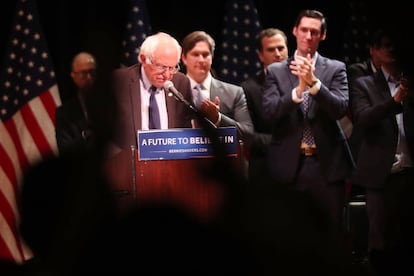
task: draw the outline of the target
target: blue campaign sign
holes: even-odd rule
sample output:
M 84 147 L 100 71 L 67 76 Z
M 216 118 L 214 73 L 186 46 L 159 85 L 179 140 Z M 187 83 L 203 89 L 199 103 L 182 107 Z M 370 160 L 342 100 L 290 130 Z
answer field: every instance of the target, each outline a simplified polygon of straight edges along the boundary
M 184 128 L 180 129 L 156 130 L 138 130 L 137 133 L 139 160 L 166 160 L 181 159 L 204 158 L 213 157 L 214 155 L 211 138 L 201 129 Z M 238 144 L 236 127 L 224 127 L 222 128 L 217 128 L 218 137 L 220 142 L 224 147 L 227 156 L 237 156 L 237 148 Z

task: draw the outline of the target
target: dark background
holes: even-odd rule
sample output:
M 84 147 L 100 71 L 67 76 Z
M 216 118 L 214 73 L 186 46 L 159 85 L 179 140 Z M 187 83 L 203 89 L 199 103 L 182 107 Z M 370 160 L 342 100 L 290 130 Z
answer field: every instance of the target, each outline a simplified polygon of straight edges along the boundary
M 366 42 L 370 27 L 379 24 L 390 25 L 394 27 L 402 42 L 402 53 L 407 56 L 407 63 L 411 63 L 411 50 L 409 46 L 414 29 L 407 24 L 412 16 L 408 5 L 399 0 L 389 1 L 380 5 L 378 1 L 312 0 L 305 1 L 301 0 L 287 1 L 257 0 L 255 1 L 262 27 L 276 27 L 285 31 L 288 36 L 290 51 L 296 45 L 291 32 L 295 17 L 302 8 L 318 9 L 324 13 L 328 20 L 327 40 L 321 43 L 319 52 L 326 56 L 339 59 L 347 63 L 358 61 L 367 57 Z M 38 13 L 54 64 L 59 87 L 64 99 L 70 92 L 73 86 L 69 77 L 71 59 L 75 53 L 83 50 L 92 52 L 96 56 L 100 66 L 107 69 L 117 68 L 120 64 L 121 42 L 129 1 L 93 0 L 37 0 Z M 196 1 L 192 2 L 186 1 L 147 0 L 147 8 L 153 33 L 159 31 L 166 31 L 181 41 L 185 35 L 194 30 L 204 30 L 211 34 L 216 41 L 216 57 L 212 67 L 218 66 L 220 51 L 225 0 Z M 0 57 L 4 56 L 6 43 L 9 37 L 11 25 L 15 11 L 15 0 L 0 2 Z

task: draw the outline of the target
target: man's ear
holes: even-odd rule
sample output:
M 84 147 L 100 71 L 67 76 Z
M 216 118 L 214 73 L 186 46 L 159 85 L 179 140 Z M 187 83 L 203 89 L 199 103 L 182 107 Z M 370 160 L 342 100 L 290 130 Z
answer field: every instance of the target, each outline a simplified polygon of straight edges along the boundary
M 146 59 L 145 55 L 141 54 L 140 54 L 138 58 L 140 63 L 142 64 L 146 63 Z
M 186 64 L 186 58 L 184 54 L 181 54 L 181 61 L 182 61 L 185 66 Z

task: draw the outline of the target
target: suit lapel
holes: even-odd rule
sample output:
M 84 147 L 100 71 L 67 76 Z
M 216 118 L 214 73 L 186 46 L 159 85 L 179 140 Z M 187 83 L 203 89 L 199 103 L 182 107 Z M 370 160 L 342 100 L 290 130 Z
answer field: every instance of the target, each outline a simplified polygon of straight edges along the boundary
M 165 90 L 164 92 L 166 101 L 166 105 L 168 121 L 168 128 L 174 128 L 175 126 L 174 121 L 176 116 L 176 112 L 177 100 L 172 96 L 168 96 L 168 94 Z
M 298 82 L 298 77 L 292 74 L 290 70 L 289 66 L 291 63 L 293 59 L 293 57 L 290 57 L 287 61 L 286 63 L 285 72 L 291 84 L 292 89 L 297 86 L 299 81 Z
M 379 70 L 375 76 L 376 80 L 375 81 L 376 86 L 378 87 L 377 90 L 381 92 L 379 94 L 383 100 L 388 99 L 391 97 L 391 92 L 389 88 L 388 83 L 383 74 L 381 70 Z
M 263 70 L 261 70 L 258 74 L 256 78 L 258 85 L 259 83 L 262 87 L 265 81 L 265 74 Z
M 317 61 L 316 59 L 315 67 L 315 71 L 314 73 L 316 77 L 322 81 L 323 71 L 325 70 L 326 64 L 325 59 L 320 55 L 319 55 Z M 314 101 L 313 97 L 309 97 L 309 104 L 308 117 L 309 119 L 313 119 L 315 117 L 318 106 L 317 102 L 315 101 Z
M 288 79 L 290 83 L 291 88 L 290 91 L 294 88 L 297 87 L 299 81 L 297 76 L 293 75 L 290 70 L 289 66 L 294 58 L 293 57 L 289 57 L 286 61 L 286 65 L 285 70 L 286 79 Z M 302 113 L 302 117 L 304 115 L 303 104 L 300 104 L 299 106 Z
M 218 83 L 213 77 L 211 81 L 210 92 L 210 100 L 214 102 L 215 97 L 220 95 L 220 92 L 219 92 L 221 88 L 220 87 Z
M 130 93 L 131 107 L 134 120 L 134 125 L 135 129 L 142 129 L 141 118 L 141 93 L 140 89 L 141 85 L 139 79 L 140 81 L 140 67 L 136 67 L 136 71 L 131 69 L 129 88 Z
M 405 134 L 407 141 L 407 143 L 411 156 L 414 156 L 414 146 L 413 148 L 414 142 L 414 110 L 411 103 L 410 104 L 408 99 L 407 101 L 404 101 L 403 106 L 403 122 Z

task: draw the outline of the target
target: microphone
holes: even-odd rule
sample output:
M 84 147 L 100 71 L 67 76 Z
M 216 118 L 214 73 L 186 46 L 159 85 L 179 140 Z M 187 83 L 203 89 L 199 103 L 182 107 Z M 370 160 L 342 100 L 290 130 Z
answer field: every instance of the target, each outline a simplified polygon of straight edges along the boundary
M 168 96 L 169 96 L 173 95 L 177 100 L 183 103 L 189 108 L 195 112 L 199 112 L 198 111 L 190 102 L 185 99 L 181 92 L 178 91 L 174 86 L 173 82 L 169 80 L 164 83 L 163 87 L 165 91 L 168 91 Z
M 216 128 L 216 126 L 206 117 L 190 102 L 186 100 L 182 94 L 175 88 L 173 82 L 169 80 L 164 83 L 163 87 L 165 91 L 168 91 L 169 95 L 169 96 L 174 95 L 175 98 L 179 101 L 185 104 L 190 110 L 194 112 L 194 113 L 203 123 L 208 125 L 211 128 Z
M 176 99 L 180 101 L 185 102 L 185 100 L 183 96 L 175 87 L 172 81 L 169 80 L 165 82 L 163 86 L 164 89 L 169 92 L 169 96 L 173 95 Z

